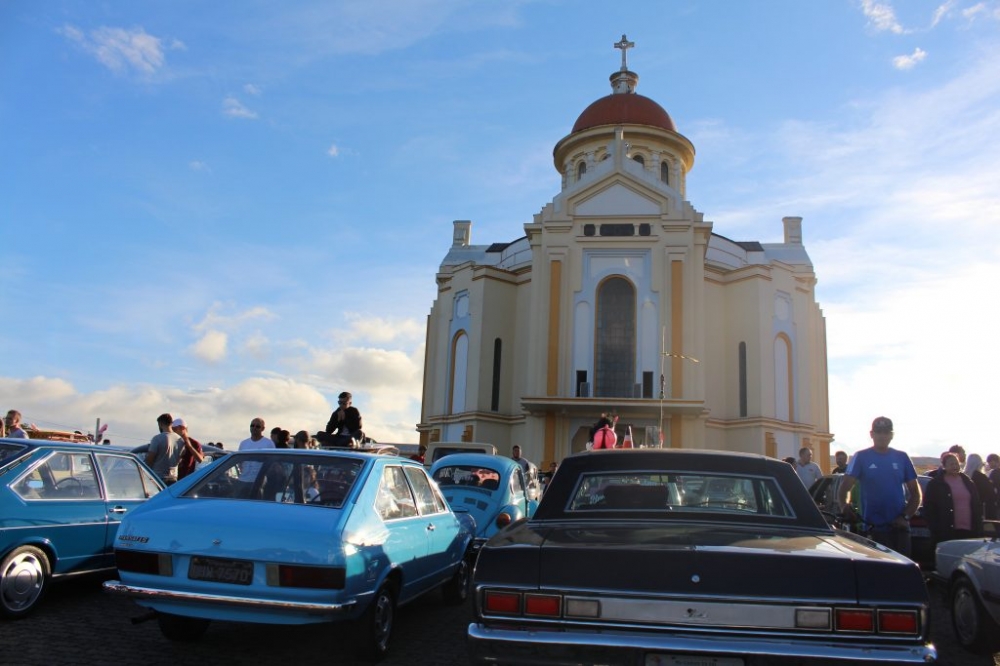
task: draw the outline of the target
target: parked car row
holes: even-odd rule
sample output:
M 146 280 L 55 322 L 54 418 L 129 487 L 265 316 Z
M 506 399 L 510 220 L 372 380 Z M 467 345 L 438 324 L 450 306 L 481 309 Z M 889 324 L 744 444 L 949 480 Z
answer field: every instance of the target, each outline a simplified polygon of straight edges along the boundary
M 211 464 L 166 489 L 135 453 L 110 447 L 22 440 L 0 440 L 0 613 L 14 618 L 31 612 L 57 577 L 92 571 L 118 571 L 104 588 L 152 610 L 166 639 L 196 641 L 214 620 L 291 624 L 350 622 L 358 656 L 377 661 L 389 652 L 397 608 L 437 589 L 449 604 L 474 599 L 474 620 L 468 629 L 469 653 L 473 663 L 709 663 L 726 666 L 834 661 L 926 663 L 937 657 L 928 639 L 929 601 L 923 573 L 913 562 L 858 535 L 832 528 L 788 464 L 757 455 L 683 450 L 613 450 L 584 452 L 565 458 L 542 499 L 531 493 L 531 479 L 514 460 L 490 453 L 450 453 L 428 467 L 408 458 L 354 450 L 260 450 L 219 454 Z M 992 649 L 999 635 L 1000 547 L 995 538 L 942 543 L 937 552 L 937 575 L 949 586 L 955 634 L 968 649 Z

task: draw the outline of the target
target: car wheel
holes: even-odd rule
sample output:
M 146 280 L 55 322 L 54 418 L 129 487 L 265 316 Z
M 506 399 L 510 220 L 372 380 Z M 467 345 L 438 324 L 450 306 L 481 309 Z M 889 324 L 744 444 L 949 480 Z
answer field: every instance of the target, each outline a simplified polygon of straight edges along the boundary
M 157 618 L 160 630 L 164 637 L 172 641 L 181 642 L 193 642 L 199 640 L 207 630 L 211 621 L 207 619 L 181 616 L 163 613 L 158 613 Z
M 50 578 L 50 566 L 47 556 L 40 549 L 30 546 L 24 546 L 14 550 L 5 557 L 0 565 L 0 614 L 13 618 L 25 616 L 32 611 L 47 591 Z
M 379 661 L 387 655 L 395 617 L 396 606 L 395 597 L 390 584 L 385 583 L 380 588 L 367 609 L 358 621 L 357 632 L 357 653 L 360 658 L 367 661 Z
M 452 605 L 459 605 L 465 602 L 469 596 L 470 578 L 470 566 L 467 558 L 463 558 L 459 564 L 453 576 L 442 588 L 445 603 Z
M 1000 628 L 987 613 L 983 606 L 971 581 L 963 577 L 956 581 L 952 590 L 951 599 L 951 612 L 953 629 L 958 640 L 964 648 L 977 653 L 991 651 L 997 645 Z

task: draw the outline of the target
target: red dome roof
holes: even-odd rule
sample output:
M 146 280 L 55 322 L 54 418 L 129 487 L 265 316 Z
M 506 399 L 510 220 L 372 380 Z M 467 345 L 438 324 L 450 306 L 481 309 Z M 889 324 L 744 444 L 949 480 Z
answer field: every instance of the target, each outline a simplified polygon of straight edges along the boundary
M 657 103 L 651 99 L 635 93 L 612 94 L 597 100 L 585 109 L 578 118 L 572 129 L 573 133 L 598 126 L 627 124 L 648 125 L 671 131 L 676 131 L 673 121 L 665 110 Z

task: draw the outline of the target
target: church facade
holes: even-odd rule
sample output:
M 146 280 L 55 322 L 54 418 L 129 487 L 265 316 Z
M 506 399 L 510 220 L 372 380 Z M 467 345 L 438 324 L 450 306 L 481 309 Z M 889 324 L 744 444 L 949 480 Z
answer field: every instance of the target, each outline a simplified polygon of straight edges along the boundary
M 622 67 L 610 76 L 612 93 L 588 106 L 552 153 L 562 180 L 561 192 L 524 226 L 524 236 L 508 242 L 473 244 L 471 221 L 454 221 L 451 244 L 436 276 L 438 290 L 428 318 L 420 441 L 473 441 L 494 443 L 504 455 L 517 443 L 527 458 L 543 466 L 587 447 L 590 428 L 602 414 L 616 415 L 619 441 L 630 438 L 632 445 L 754 452 L 784 458 L 808 445 L 821 465 L 830 459 L 825 320 L 815 297 L 816 274 L 802 241 L 802 218 L 783 217 L 783 242 L 734 241 L 718 233 L 686 199 L 686 178 L 695 161 L 695 150 L 660 104 L 635 92 L 639 77 L 628 69 L 626 55 L 632 44 L 622 37 Z

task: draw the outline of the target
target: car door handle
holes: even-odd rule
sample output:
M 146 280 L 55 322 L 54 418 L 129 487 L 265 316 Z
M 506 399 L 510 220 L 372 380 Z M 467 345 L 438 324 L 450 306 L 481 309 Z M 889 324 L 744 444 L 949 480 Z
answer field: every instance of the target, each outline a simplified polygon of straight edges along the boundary
M 428 530 L 426 531 L 433 531 L 436 529 L 434 524 L 428 524 L 426 529 Z
M 128 508 L 118 505 L 117 505 L 108 510 L 112 513 L 120 514 L 126 512 Z

